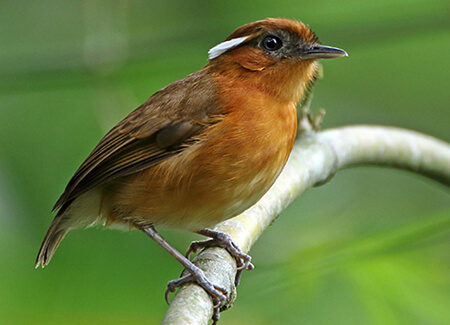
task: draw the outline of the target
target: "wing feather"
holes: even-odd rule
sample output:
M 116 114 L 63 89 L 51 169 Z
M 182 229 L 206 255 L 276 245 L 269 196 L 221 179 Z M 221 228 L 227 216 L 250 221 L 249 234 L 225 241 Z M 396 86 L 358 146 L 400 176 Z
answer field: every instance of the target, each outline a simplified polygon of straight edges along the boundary
M 69 182 L 64 192 L 54 206 L 54 210 L 71 204 L 77 197 L 93 188 L 120 177 L 132 174 L 154 165 L 178 153 L 195 140 L 197 135 L 210 125 L 219 121 L 222 113 L 219 107 L 215 102 L 215 88 L 206 71 L 203 69 L 198 72 L 190 75 L 164 88 L 156 93 L 145 103 L 132 112 L 107 133 L 75 173 Z

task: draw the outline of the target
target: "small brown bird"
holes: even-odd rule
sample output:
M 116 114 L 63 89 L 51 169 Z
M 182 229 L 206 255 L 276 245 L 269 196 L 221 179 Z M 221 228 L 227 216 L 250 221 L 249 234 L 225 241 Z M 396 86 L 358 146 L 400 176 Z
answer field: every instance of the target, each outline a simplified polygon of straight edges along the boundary
M 200 70 L 161 89 L 109 131 L 78 169 L 54 207 L 57 213 L 44 239 L 37 258 L 36 267 L 48 264 L 59 244 L 69 230 L 100 224 L 110 227 L 142 230 L 178 260 L 189 272 L 188 276 L 169 282 L 166 294 L 187 282 L 196 282 L 210 294 L 215 307 L 216 322 L 220 305 L 226 300 L 227 291 L 210 282 L 198 268 L 171 246 L 156 232 L 155 228 L 166 227 L 189 230 L 213 238 L 190 247 L 187 255 L 201 247 L 217 245 L 226 248 L 236 259 L 239 270 L 252 268 L 249 256 L 242 253 L 227 235 L 206 228 L 239 214 L 257 202 L 274 182 L 282 170 L 293 147 L 297 128 L 296 107 L 307 85 L 314 77 L 317 60 L 347 56 L 346 52 L 340 49 L 321 45 L 313 32 L 302 22 L 284 19 L 266 19 L 239 27 L 225 41 L 209 50 L 209 63 Z

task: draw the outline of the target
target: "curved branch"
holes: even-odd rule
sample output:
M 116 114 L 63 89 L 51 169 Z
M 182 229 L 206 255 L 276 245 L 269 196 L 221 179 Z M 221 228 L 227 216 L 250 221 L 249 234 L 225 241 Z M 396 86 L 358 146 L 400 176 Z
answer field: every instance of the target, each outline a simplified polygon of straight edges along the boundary
M 277 217 L 281 212 L 303 192 L 310 187 L 326 182 L 340 169 L 362 165 L 391 166 L 408 170 L 425 175 L 446 185 L 450 186 L 450 144 L 429 136 L 411 131 L 392 127 L 370 126 L 352 126 L 327 130 L 317 133 L 307 132 L 299 138 L 284 170 L 273 186 L 261 199 L 258 203 L 237 217 L 225 221 L 215 227 L 215 229 L 230 234 L 234 241 L 244 252 L 248 252 L 252 246 L 262 233 Z M 212 314 L 212 300 L 199 286 L 188 284 L 179 290 L 168 310 L 162 324 L 208 324 Z M 234 301 L 236 290 L 233 283 L 236 272 L 236 263 L 227 252 L 220 248 L 210 248 L 202 252 L 194 259 L 194 263 L 202 269 L 210 280 L 232 292 L 228 308 Z
M 407 170 L 424 175 L 450 187 L 450 167 L 449 163 L 450 159 L 450 146 L 443 141 L 417 132 L 391 127 L 363 126 L 355 126 L 329 130 L 318 134 L 318 141 L 328 143 L 335 151 L 338 165 L 338 169 L 364 165 L 391 166 Z

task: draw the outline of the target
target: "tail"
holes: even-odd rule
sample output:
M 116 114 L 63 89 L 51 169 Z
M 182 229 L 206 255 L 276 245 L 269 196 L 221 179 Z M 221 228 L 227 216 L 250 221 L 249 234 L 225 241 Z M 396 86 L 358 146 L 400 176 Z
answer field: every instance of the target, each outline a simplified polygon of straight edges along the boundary
M 46 234 L 42 243 L 37 257 L 36 262 L 35 268 L 38 268 L 41 264 L 43 268 L 44 267 L 49 264 L 50 261 L 60 243 L 67 233 L 68 229 L 62 225 L 63 214 L 65 209 L 61 209 L 57 214 L 52 222 Z
M 36 268 L 40 266 L 44 267 L 48 265 L 58 246 L 69 230 L 81 228 L 98 224 L 104 221 L 101 216 L 102 204 L 102 195 L 100 190 L 92 190 L 84 194 L 74 200 L 70 200 L 62 204 L 58 211 L 47 232 L 39 251 L 36 261 Z

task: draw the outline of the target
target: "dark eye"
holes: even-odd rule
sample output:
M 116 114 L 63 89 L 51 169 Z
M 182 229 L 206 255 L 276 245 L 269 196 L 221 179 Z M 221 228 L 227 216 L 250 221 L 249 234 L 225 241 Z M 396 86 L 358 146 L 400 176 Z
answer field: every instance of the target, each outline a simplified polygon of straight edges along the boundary
M 283 44 L 282 45 L 282 41 L 277 37 L 273 36 L 267 36 L 262 40 L 261 44 L 263 48 L 264 49 L 268 51 L 275 51 L 281 48 Z

